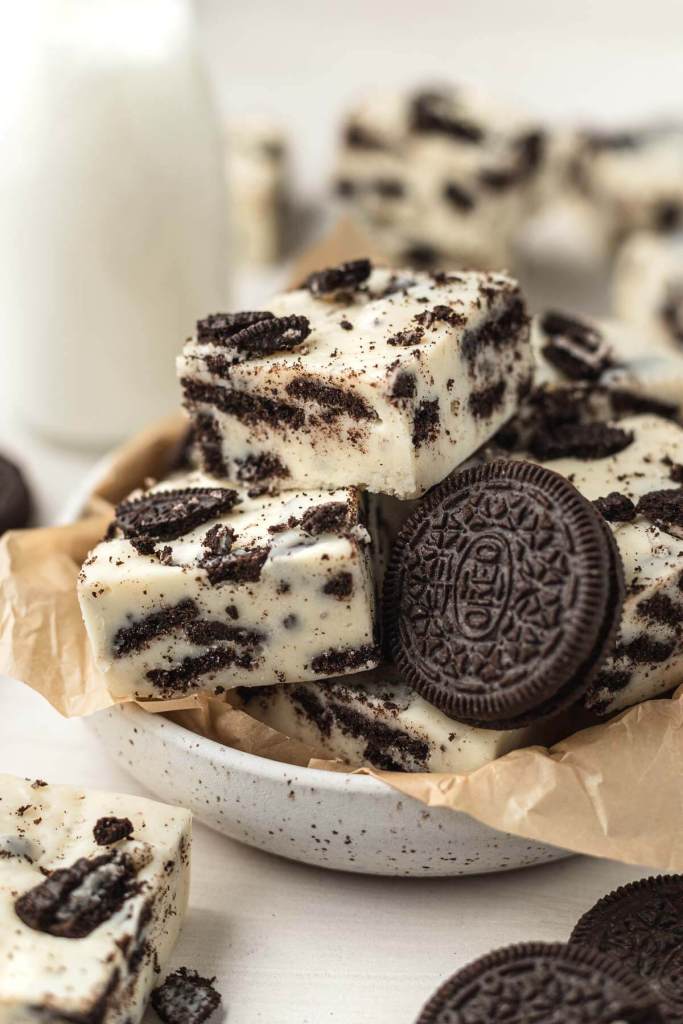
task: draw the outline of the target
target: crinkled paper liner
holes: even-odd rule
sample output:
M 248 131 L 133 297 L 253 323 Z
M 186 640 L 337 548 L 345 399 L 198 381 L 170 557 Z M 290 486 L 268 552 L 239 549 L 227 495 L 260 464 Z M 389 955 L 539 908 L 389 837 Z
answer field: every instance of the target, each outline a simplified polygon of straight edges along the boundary
M 515 751 L 469 774 L 417 774 L 381 772 L 371 768 L 358 769 L 429 806 L 462 811 L 496 829 L 583 853 L 671 871 L 683 871 L 683 686 L 673 697 L 648 701 L 626 711 L 606 723 L 580 731 L 550 748 L 534 747 Z M 0 540 L 0 673 L 23 680 L 66 716 L 84 716 L 114 704 L 92 658 L 80 614 L 75 585 L 81 563 L 104 533 L 115 503 L 147 479 L 163 476 L 186 423 L 180 413 L 142 433 L 117 452 L 77 522 L 66 526 L 10 532 Z M 173 701 L 145 702 L 146 710 L 166 712 L 175 722 L 213 740 L 261 756 L 291 764 L 345 771 L 352 769 L 265 726 L 226 700 L 203 696 Z M 361 255 L 358 238 L 346 232 L 343 242 L 339 235 L 296 270 L 299 277 L 315 266 Z

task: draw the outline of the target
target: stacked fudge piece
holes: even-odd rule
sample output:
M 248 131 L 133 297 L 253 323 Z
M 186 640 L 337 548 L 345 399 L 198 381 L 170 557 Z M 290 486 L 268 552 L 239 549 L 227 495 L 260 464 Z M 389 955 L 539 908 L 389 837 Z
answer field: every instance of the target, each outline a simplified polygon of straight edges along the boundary
M 371 97 L 350 114 L 343 129 L 334 189 L 353 215 L 357 217 L 386 256 L 399 264 L 498 267 L 509 265 L 511 245 L 520 226 L 537 201 L 546 156 L 546 136 L 537 122 L 468 90 L 444 87 L 407 94 L 381 94 Z
M 141 1020 L 147 999 L 176 942 L 186 908 L 189 884 L 190 814 L 184 810 L 137 797 L 87 791 L 0 775 L 0 998 L 0 1020 L 13 1024 L 75 1022 L 106 1024 L 136 1024 Z
M 332 756 L 396 770 L 469 771 L 516 747 L 559 737 L 588 712 L 603 714 L 668 691 L 683 671 L 679 597 L 683 575 L 683 433 L 677 419 L 683 396 L 683 357 L 664 344 L 649 349 L 631 329 L 550 312 L 530 323 L 517 283 L 502 273 L 393 271 L 359 260 L 310 275 L 302 286 L 273 299 L 264 310 L 212 315 L 202 320 L 177 361 L 184 402 L 190 416 L 198 465 L 130 496 L 118 506 L 108 536 L 86 559 L 78 585 L 81 607 L 95 657 L 116 699 L 154 699 L 231 690 L 252 716 Z

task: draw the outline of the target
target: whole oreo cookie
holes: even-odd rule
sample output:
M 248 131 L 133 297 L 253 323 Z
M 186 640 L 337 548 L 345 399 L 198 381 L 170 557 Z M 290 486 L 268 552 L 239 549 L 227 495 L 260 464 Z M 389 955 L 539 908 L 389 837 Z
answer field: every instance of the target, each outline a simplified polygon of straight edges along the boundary
M 610 648 L 620 620 L 624 594 L 623 571 L 611 532 L 593 506 L 562 476 L 530 462 L 500 460 L 452 475 L 424 499 L 402 529 L 393 551 L 384 584 L 385 630 L 389 650 L 407 683 L 446 714 L 461 721 L 497 729 L 512 728 L 553 714 L 580 699 Z
M 8 530 L 22 528 L 28 525 L 31 514 L 32 502 L 30 493 L 24 477 L 18 467 L 8 459 L 0 454 L 0 535 Z
M 649 983 L 661 1005 L 664 1018 L 672 1024 L 683 1024 L 683 874 L 647 878 L 619 888 L 603 898 L 578 921 L 569 943 L 591 947 L 601 952 L 612 954 Z
M 420 1014 L 417 1024 L 618 1024 L 663 1024 L 664 1020 L 648 985 L 617 960 L 588 948 L 559 944 L 527 943 L 502 948 L 476 961 L 454 975 L 438 990 Z

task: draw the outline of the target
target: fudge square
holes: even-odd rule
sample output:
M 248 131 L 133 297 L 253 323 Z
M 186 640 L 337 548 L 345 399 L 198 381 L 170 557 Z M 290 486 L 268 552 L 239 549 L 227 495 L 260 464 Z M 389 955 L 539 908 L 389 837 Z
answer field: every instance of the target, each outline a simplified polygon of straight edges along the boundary
M 81 610 L 95 658 L 114 699 L 165 698 L 232 687 L 321 678 L 376 666 L 374 585 L 370 563 L 370 537 L 363 523 L 359 492 L 352 487 L 330 491 L 284 492 L 279 496 L 217 481 L 197 471 L 166 481 L 119 504 L 109 536 L 92 551 L 82 567 L 78 587 Z
M 278 296 L 262 311 L 212 315 L 198 323 L 196 336 L 187 342 L 177 364 L 186 407 L 192 417 L 205 471 L 214 475 L 293 489 L 328 488 L 356 485 L 371 491 L 406 498 L 418 496 L 447 475 L 492 436 L 513 413 L 530 386 L 532 367 L 528 318 L 518 284 L 505 274 L 467 272 L 447 274 L 373 269 L 366 259 L 311 274 L 303 287 Z
M 191 834 L 190 812 L 138 797 L 76 789 L 0 775 L 0 1021 L 14 1024 L 72 1022 L 107 1024 L 138 1024 L 150 992 L 178 937 L 187 904 Z

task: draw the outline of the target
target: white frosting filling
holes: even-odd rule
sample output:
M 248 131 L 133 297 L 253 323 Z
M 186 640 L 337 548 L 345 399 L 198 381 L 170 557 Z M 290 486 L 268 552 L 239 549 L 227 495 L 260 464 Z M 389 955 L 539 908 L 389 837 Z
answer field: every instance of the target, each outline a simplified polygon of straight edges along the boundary
M 65 786 L 41 786 L 3 774 L 0 781 L 0 1024 L 26 1024 L 88 1017 L 111 986 L 101 1018 L 102 1024 L 136 1024 L 142 1017 L 147 998 L 159 975 L 176 941 L 186 908 L 189 880 L 190 812 L 137 797 L 76 789 Z M 15 899 L 45 881 L 44 872 L 69 867 L 80 858 L 94 858 L 112 849 L 124 850 L 140 866 L 136 878 L 141 887 L 120 909 L 83 938 L 62 938 L 27 926 L 15 912 Z M 108 847 L 95 844 L 93 827 L 101 816 L 129 818 L 135 828 L 131 837 Z M 137 944 L 149 944 L 132 968 L 128 961 Z M 144 908 L 151 900 L 152 914 L 147 922 Z

